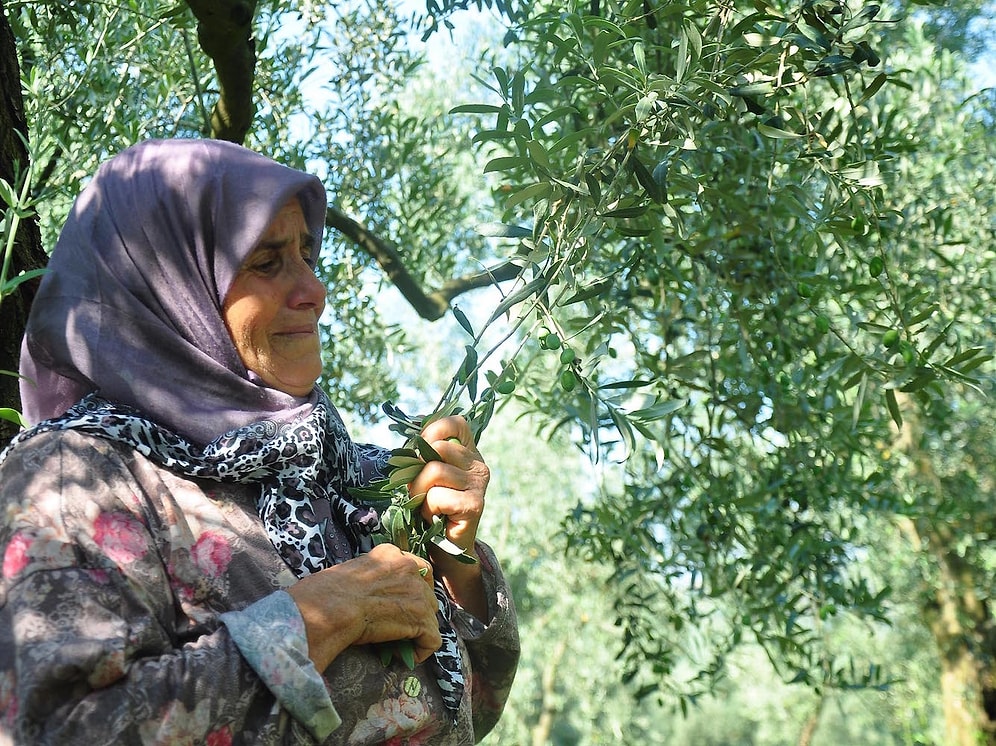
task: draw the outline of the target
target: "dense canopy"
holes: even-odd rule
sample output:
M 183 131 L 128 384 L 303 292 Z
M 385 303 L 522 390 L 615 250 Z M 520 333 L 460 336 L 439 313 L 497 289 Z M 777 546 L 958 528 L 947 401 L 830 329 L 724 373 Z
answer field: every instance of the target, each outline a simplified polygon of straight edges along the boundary
M 331 194 L 320 273 L 330 289 L 325 385 L 359 419 L 376 420 L 381 403 L 422 385 L 439 401 L 459 401 L 489 440 L 495 409 L 526 413 L 543 436 L 576 444 L 592 464 L 576 471 L 576 507 L 559 505 L 560 543 L 610 590 L 609 609 L 620 631 L 620 676 L 632 693 L 688 708 L 721 686 L 738 649 L 761 649 L 780 678 L 821 692 L 898 684 L 901 657 L 840 643 L 849 622 L 922 618 L 937 648 L 946 744 L 996 743 L 996 611 L 993 600 L 996 434 L 989 411 L 994 385 L 996 254 L 996 97 L 966 75 L 993 12 L 988 3 L 870 3 L 839 0 L 533 3 L 433 0 L 405 12 L 389 2 L 153 2 L 66 4 L 7 0 L 2 6 L 4 119 L 0 175 L 4 203 L 3 368 L 12 372 L 32 281 L 74 195 L 102 158 L 145 137 L 218 137 L 240 142 L 320 175 Z M 459 351 L 440 374 L 417 373 L 418 318 L 444 326 Z M 0 407 L 18 409 L 13 376 L 6 375 Z M 387 313 L 386 288 L 399 290 L 403 312 Z M 449 31 L 477 30 L 454 46 Z

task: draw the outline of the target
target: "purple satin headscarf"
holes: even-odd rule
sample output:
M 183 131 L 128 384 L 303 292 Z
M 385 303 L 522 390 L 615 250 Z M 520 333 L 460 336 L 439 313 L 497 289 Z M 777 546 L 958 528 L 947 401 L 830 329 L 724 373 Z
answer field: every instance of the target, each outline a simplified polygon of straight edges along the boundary
M 148 418 L 201 445 L 230 430 L 261 419 L 287 421 L 307 411 L 316 398 L 298 398 L 257 383 L 243 365 L 227 331 L 221 312 L 223 301 L 241 265 L 283 205 L 297 195 L 318 252 L 324 225 L 327 196 L 319 179 L 223 140 L 152 140 L 133 146 L 104 163 L 77 199 L 57 243 L 29 316 L 20 359 L 22 408 L 30 424 L 62 414 L 85 394 L 96 391 L 106 399 L 141 410 Z

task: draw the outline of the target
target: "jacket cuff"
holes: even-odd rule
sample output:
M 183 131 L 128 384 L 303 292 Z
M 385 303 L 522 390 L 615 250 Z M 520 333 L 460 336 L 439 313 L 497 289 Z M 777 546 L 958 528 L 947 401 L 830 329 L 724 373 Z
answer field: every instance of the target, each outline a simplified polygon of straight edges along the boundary
M 454 602 L 452 623 L 459 636 L 466 641 L 483 642 L 502 637 L 509 625 L 514 623 L 514 616 L 511 593 L 496 557 L 490 547 L 480 541 L 475 544 L 475 550 L 481 564 L 485 595 L 488 603 L 489 622 L 486 624 Z
M 284 591 L 276 591 L 240 611 L 225 612 L 220 618 L 244 658 L 281 705 L 321 743 L 342 723 L 333 705 L 324 679 L 309 658 L 305 626 L 298 607 L 289 594 Z

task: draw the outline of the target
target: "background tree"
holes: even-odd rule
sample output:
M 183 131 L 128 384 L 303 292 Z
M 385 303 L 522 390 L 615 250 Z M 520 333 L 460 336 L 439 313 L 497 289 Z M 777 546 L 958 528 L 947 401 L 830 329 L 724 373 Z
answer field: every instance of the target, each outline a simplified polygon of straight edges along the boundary
M 652 8 L 627 6 L 538 14 L 523 29 L 528 47 L 554 51 L 518 72 L 498 71 L 493 125 L 478 136 L 507 147 L 487 165 L 514 185 L 504 222 L 529 226 L 532 243 L 543 248 L 524 285 L 551 334 L 538 347 L 574 350 L 559 361 L 562 406 L 601 458 L 626 457 L 624 486 L 610 485 L 569 525 L 573 546 L 589 561 L 608 561 L 617 568 L 618 612 L 626 630 L 628 673 L 644 693 L 670 691 L 683 706 L 715 688 L 730 654 L 748 638 L 762 646 L 784 678 L 820 688 L 883 685 L 888 677 L 876 661 L 856 661 L 827 645 L 825 631 L 845 612 L 884 620 L 889 589 L 870 580 L 855 559 L 872 549 L 869 518 L 883 514 L 903 527 L 912 514 L 926 527 L 956 526 L 936 512 L 973 516 L 967 533 L 933 534 L 930 544 L 940 555 L 913 555 L 942 574 L 930 586 L 941 591 L 947 711 L 968 713 L 961 723 L 949 716 L 945 743 L 970 743 L 993 736 L 991 612 L 985 562 L 953 560 L 991 547 L 992 502 L 937 489 L 911 497 L 913 473 L 885 459 L 893 427 L 942 407 L 948 417 L 969 409 L 976 390 L 991 386 L 992 335 L 979 315 L 992 304 L 992 190 L 968 191 L 962 203 L 947 199 L 939 173 L 979 186 L 991 176 L 968 157 L 980 151 L 991 162 L 991 100 L 966 101 L 951 59 L 928 53 L 915 24 L 900 27 L 877 6 L 812 3 L 733 11 L 729 6 Z M 534 411 L 549 410 L 549 366 L 533 376 L 520 365 L 518 395 Z M 916 204 L 959 215 L 940 249 L 935 224 Z M 705 638 L 697 667 L 688 673 L 676 653 L 689 636 Z M 954 111 L 959 135 L 936 135 Z M 952 302 L 939 286 L 957 287 L 962 301 Z M 988 485 L 992 471 L 973 470 Z M 909 64 L 918 75 L 898 75 Z
M 894 674 L 839 640 L 851 616 L 876 621 L 895 616 L 887 582 L 913 590 L 934 619 L 951 711 L 969 712 L 967 722 L 950 718 L 945 743 L 966 743 L 981 731 L 992 741 L 992 434 L 974 421 L 992 385 L 992 98 L 968 98 L 958 58 L 940 54 L 923 31 L 930 14 L 901 6 L 823 1 L 755 3 L 546 3 L 496 6 L 510 24 L 503 50 L 489 50 L 472 72 L 492 89 L 476 103 L 446 102 L 445 89 L 407 99 L 424 60 L 409 41 L 410 26 L 389 3 L 231 2 L 161 8 L 155 3 L 64 5 L 8 1 L 6 9 L 21 56 L 31 148 L 44 155 L 32 191 L 48 247 L 82 181 L 107 154 L 150 136 L 240 136 L 246 110 L 253 113 L 245 144 L 319 173 L 330 188 L 329 237 L 320 268 L 331 289 L 326 386 L 367 418 L 398 391 L 389 370 L 405 347 L 406 318 L 384 323 L 378 288 L 394 283 L 419 317 L 438 318 L 461 293 L 487 284 L 502 287 L 495 314 L 474 317 L 455 385 L 481 427 L 497 405 L 511 400 L 584 448 L 596 464 L 589 489 L 565 525 L 565 541 L 613 591 L 628 686 L 689 709 L 721 685 L 741 647 L 756 643 L 782 677 L 825 693 L 890 683 Z M 432 2 L 420 28 L 460 24 L 460 4 Z M 873 573 L 877 547 L 894 547 L 900 531 L 910 560 Z M 452 174 L 474 173 L 472 158 L 483 159 L 488 185 L 468 188 Z

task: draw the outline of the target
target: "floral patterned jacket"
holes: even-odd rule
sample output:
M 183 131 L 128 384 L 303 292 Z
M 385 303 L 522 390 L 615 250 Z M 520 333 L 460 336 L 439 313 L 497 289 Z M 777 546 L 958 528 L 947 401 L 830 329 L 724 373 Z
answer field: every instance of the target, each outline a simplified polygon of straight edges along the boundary
M 456 720 L 444 709 L 433 671 L 424 665 L 409 670 L 400 662 L 384 667 L 377 652 L 367 647 L 350 647 L 322 675 L 310 664 L 302 619 L 286 589 L 295 578 L 275 552 L 255 511 L 253 487 L 189 479 L 157 467 L 134 450 L 73 430 L 36 435 L 11 450 L 0 469 L 0 744 L 289 744 L 473 744 L 495 725 L 511 687 L 519 652 L 514 606 L 497 562 L 489 548 L 479 544 L 492 617 L 487 626 L 458 608 L 454 618 L 467 674 L 467 685 Z

